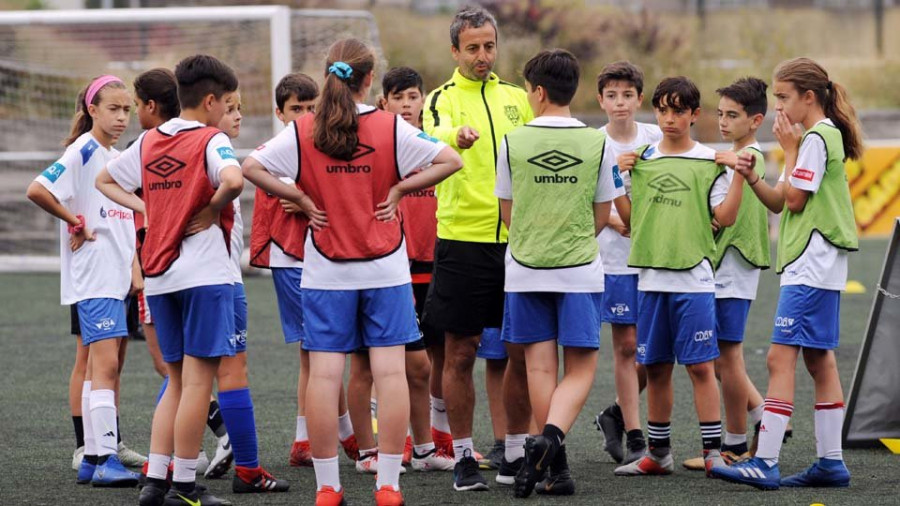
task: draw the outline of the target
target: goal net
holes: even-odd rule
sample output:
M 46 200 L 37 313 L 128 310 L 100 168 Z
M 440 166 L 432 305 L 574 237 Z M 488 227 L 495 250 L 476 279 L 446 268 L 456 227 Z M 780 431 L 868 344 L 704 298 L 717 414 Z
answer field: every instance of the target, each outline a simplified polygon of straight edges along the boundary
M 274 86 L 282 76 L 294 70 L 306 72 L 321 82 L 323 58 L 330 43 L 349 35 L 363 40 L 379 50 L 378 30 L 369 12 L 307 9 L 293 10 L 283 6 L 178 8 L 5 12 L 0 18 L 0 256 L 58 255 L 56 220 L 26 201 L 24 193 L 29 181 L 62 154 L 61 141 L 67 136 L 78 92 L 95 76 L 108 73 L 121 77 L 129 85 L 140 72 L 156 67 L 172 68 L 181 58 L 198 53 L 212 54 L 236 70 L 240 83 L 243 115 L 241 137 L 233 143 L 241 155 L 265 141 L 281 128 L 274 116 Z M 141 132 L 134 115 L 117 148 L 122 149 Z

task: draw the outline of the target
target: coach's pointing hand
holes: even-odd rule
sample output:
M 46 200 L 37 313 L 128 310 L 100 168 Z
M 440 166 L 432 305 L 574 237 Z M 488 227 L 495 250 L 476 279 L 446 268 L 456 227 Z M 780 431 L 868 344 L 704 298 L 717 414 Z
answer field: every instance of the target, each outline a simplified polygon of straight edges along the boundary
M 462 126 L 459 130 L 457 136 L 457 146 L 461 149 L 469 149 L 480 137 L 479 133 L 474 129 L 468 126 Z

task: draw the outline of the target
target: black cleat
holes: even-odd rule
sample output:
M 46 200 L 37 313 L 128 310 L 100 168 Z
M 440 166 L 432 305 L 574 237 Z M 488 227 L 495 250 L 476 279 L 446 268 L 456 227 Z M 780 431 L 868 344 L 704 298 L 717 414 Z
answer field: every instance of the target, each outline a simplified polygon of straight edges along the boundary
M 503 485 L 513 485 L 515 482 L 515 478 L 518 472 L 521 468 L 524 462 L 524 458 L 519 458 L 512 462 L 508 462 L 504 456 L 502 459 L 499 471 L 495 478 L 496 482 Z
M 477 462 L 467 449 L 465 456 L 455 465 L 453 472 L 454 482 L 454 489 L 457 491 L 485 491 L 489 489 L 486 479 L 479 473 L 479 466 Z
M 148 480 L 145 485 L 141 489 L 139 499 L 139 506 L 162 506 L 165 501 L 165 496 L 168 489 L 165 485 L 157 480 Z
M 595 418 L 594 424 L 604 437 L 604 449 L 613 459 L 617 463 L 622 463 L 624 456 L 622 445 L 622 441 L 624 434 L 624 421 L 613 413 L 613 408 L 617 405 L 613 404 L 604 409 Z
M 231 502 L 214 496 L 203 486 L 197 484 L 192 492 L 188 493 L 183 493 L 175 488 L 171 488 L 165 497 L 164 506 L 232 506 Z
M 534 490 L 536 484 L 543 479 L 546 472 L 555 455 L 554 447 L 548 439 L 542 435 L 534 437 L 527 437 L 525 445 L 525 454 L 524 463 L 515 477 L 514 488 L 514 495 L 518 498 L 527 498 Z
M 555 472 L 551 466 L 550 471 L 546 478 L 535 485 L 535 492 L 539 495 L 567 496 L 575 494 L 575 483 L 570 474 L 569 470 L 565 469 L 559 472 Z
M 284 492 L 288 491 L 290 486 L 288 482 L 284 480 L 279 480 L 263 469 L 261 466 L 254 469 L 241 466 L 235 466 L 235 473 L 232 483 L 232 489 L 234 493 L 255 493 L 278 492 Z

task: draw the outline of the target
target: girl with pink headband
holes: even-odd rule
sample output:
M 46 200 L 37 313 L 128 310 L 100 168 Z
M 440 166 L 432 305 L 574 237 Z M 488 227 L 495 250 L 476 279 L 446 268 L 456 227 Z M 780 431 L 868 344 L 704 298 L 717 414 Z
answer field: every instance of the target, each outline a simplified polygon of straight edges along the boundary
M 125 469 L 118 456 L 116 391 L 124 355 L 127 334 L 125 298 L 143 286 L 135 256 L 135 233 L 132 211 L 111 201 L 95 188 L 95 179 L 104 166 L 119 154 L 113 147 L 127 127 L 133 101 L 123 82 L 115 76 L 105 75 L 94 79 L 79 95 L 70 135 L 65 142 L 67 149 L 61 157 L 36 177 L 27 190 L 28 198 L 60 221 L 61 304 L 74 306 L 78 315 L 81 339 L 76 348 L 76 362 L 70 381 L 70 406 L 76 427 L 76 438 L 81 427 L 84 449 L 76 482 L 101 487 L 131 487 L 137 485 L 138 475 Z M 81 415 L 82 427 L 77 423 L 77 415 Z

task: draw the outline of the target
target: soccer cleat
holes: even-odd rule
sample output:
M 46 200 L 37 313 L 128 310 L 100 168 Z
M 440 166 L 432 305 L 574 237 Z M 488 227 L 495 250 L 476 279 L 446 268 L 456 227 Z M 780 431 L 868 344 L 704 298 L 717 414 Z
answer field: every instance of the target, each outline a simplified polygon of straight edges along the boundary
M 233 460 L 233 450 L 227 433 L 218 439 L 215 455 L 210 462 L 208 467 L 203 474 L 206 479 L 218 479 L 225 475 L 229 469 Z
M 402 456 L 402 466 L 409 466 L 411 462 L 413 451 L 413 445 L 411 435 L 407 435 L 405 442 L 404 449 Z
M 684 468 L 693 471 L 705 471 L 705 465 L 703 457 L 696 457 L 684 460 L 682 464 Z
M 420 472 L 435 471 L 452 471 L 455 465 L 454 459 L 443 452 L 443 449 L 436 447 L 423 455 L 417 455 L 414 450 L 411 462 L 412 469 Z
M 556 453 L 551 441 L 542 435 L 534 437 L 527 437 L 525 444 L 525 454 L 524 461 L 514 479 L 514 496 L 520 498 L 527 498 L 534 490 L 536 484 L 543 479 L 546 472 Z
M 290 487 L 287 481 L 277 479 L 260 466 L 256 468 L 251 468 L 235 465 L 235 474 L 232 481 L 232 489 L 234 493 L 254 493 L 277 492 L 284 492 L 288 491 Z
M 217 497 L 213 495 L 202 485 L 195 485 L 194 490 L 189 493 L 184 493 L 172 487 L 164 498 L 163 506 L 232 506 L 232 502 Z
M 138 486 L 142 488 L 149 482 L 149 478 L 147 476 L 149 466 L 149 462 L 145 462 L 142 467 L 139 476 Z M 167 473 L 165 481 L 167 485 L 167 487 L 171 485 L 172 480 L 174 471 L 174 462 L 171 460 L 168 466 Z
M 611 405 L 600 412 L 595 418 L 594 424 L 601 433 L 604 438 L 604 449 L 613 459 L 617 463 L 622 463 L 624 458 L 624 454 L 622 446 L 622 440 L 624 433 L 624 422 L 611 413 L 611 408 L 615 405 Z
M 433 440 L 437 448 L 442 448 L 447 455 L 454 458 L 453 442 L 452 435 L 449 433 L 443 432 L 433 427 L 432 426 L 431 431 Z
M 457 491 L 485 491 L 489 489 L 487 482 L 484 477 L 480 474 L 477 462 L 467 449 L 465 456 L 460 461 L 455 464 L 453 473 L 454 483 L 453 487 Z
M 850 474 L 845 464 L 842 460 L 837 460 L 820 458 L 805 471 L 781 479 L 780 485 L 786 487 L 830 487 L 841 488 L 850 486 Z
M 342 506 L 346 505 L 346 501 L 344 499 L 343 488 L 339 491 L 335 491 L 333 487 L 329 486 L 324 486 L 316 492 L 316 499 L 315 506 Z
M 493 447 L 486 456 L 478 460 L 480 469 L 484 470 L 499 469 L 505 454 L 505 442 L 502 440 L 495 440 Z
M 355 463 L 355 468 L 358 473 L 365 474 L 377 474 L 377 450 L 366 452 L 360 455 L 360 456 Z
M 524 462 L 524 457 L 521 457 L 512 462 L 508 462 L 504 457 L 501 458 L 501 464 L 499 468 L 498 473 L 495 478 L 496 482 L 503 485 L 513 485 L 515 482 L 515 478 L 520 469 L 521 469 Z
M 88 462 L 88 459 L 83 459 L 81 462 L 76 479 L 76 484 L 90 484 L 96 467 L 96 464 Z
M 727 464 L 719 451 L 704 451 L 704 457 L 703 457 L 706 476 L 709 478 L 715 477 L 711 473 L 712 469 L 719 467 L 727 467 Z
M 117 455 L 119 460 L 124 466 L 132 468 L 139 468 L 148 460 L 146 456 L 142 455 L 135 451 L 125 446 L 123 442 L 118 442 Z
M 613 471 L 616 476 L 631 476 L 654 475 L 668 475 L 673 473 L 674 469 L 674 460 L 670 452 L 661 459 L 649 453 L 638 460 L 629 464 L 618 467 Z
M 91 481 L 91 485 L 95 487 L 135 487 L 138 483 L 139 475 L 126 469 L 121 463 L 116 455 L 114 454 L 108 456 L 104 462 L 96 466 Z
M 729 450 L 723 450 L 721 453 L 722 457 L 727 465 L 732 465 L 738 462 L 751 458 L 752 456 L 749 451 L 741 454 L 738 454 Z
M 710 473 L 713 477 L 718 478 L 734 483 L 750 485 L 759 489 L 766 490 L 777 490 L 780 485 L 780 473 L 777 463 L 770 466 L 761 458 L 754 457 L 748 460 L 734 464 L 733 466 L 717 467 L 712 468 Z
M 347 457 L 354 461 L 358 461 L 360 457 L 358 444 L 355 435 L 351 435 L 346 439 L 339 441 Z
M 571 476 L 569 469 L 566 468 L 557 473 L 551 466 L 550 470 L 546 477 L 535 485 L 534 491 L 539 495 L 567 496 L 575 494 L 575 483 Z
M 403 506 L 405 503 L 402 494 L 399 489 L 395 490 L 391 485 L 383 485 L 382 487 L 374 492 L 376 506 Z
M 73 454 L 72 461 L 72 469 L 76 471 L 80 470 L 81 464 L 84 454 L 84 447 L 82 446 L 76 449 Z
M 202 447 L 198 455 L 198 464 L 196 470 L 196 474 L 201 475 L 205 475 L 206 471 L 209 469 L 210 463 L 209 459 L 204 449 Z
M 289 464 L 293 467 L 312 467 L 313 465 L 309 441 L 294 441 L 291 450 Z
M 646 454 L 646 441 L 642 438 L 636 438 L 636 439 L 627 441 L 626 444 L 627 452 L 623 459 L 622 464 L 626 465 L 638 460 Z
M 164 504 L 166 495 L 168 488 L 158 482 L 152 481 L 144 485 L 141 489 L 139 497 L 139 506 L 160 506 Z

